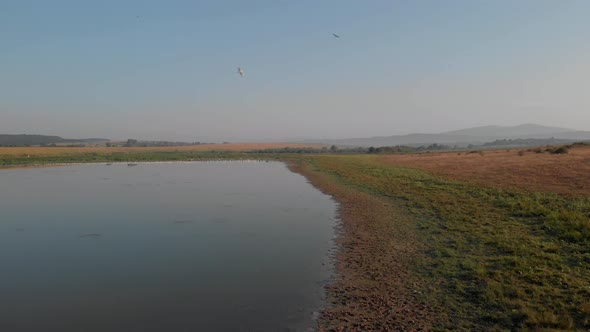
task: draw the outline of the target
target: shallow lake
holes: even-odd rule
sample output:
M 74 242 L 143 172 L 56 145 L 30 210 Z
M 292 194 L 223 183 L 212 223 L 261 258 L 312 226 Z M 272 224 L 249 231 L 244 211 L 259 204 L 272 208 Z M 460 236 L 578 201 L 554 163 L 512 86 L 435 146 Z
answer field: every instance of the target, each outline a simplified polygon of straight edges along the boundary
M 131 167 L 126 164 L 98 164 L 43 168 L 0 170 L 0 331 L 312 331 L 315 313 L 323 306 L 324 286 L 333 270 L 329 255 L 333 247 L 336 206 L 331 199 L 311 186 L 304 177 L 289 171 L 282 162 L 197 162 L 140 164 Z

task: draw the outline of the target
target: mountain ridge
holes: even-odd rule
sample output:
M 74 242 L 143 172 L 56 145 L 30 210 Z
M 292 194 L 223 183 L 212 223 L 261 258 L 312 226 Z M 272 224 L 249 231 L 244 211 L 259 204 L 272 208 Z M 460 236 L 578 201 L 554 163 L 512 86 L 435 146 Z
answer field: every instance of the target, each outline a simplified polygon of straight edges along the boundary
M 106 142 L 111 140 L 104 138 L 93 138 L 73 139 L 69 139 L 63 138 L 59 136 L 49 135 L 27 134 L 0 134 L 0 145 L 9 146 L 39 145 L 47 144 L 70 143 L 89 143 Z
M 433 144 L 443 144 L 464 147 L 470 145 L 481 145 L 488 142 L 505 139 L 548 139 L 579 140 L 581 141 L 590 140 L 590 131 L 582 131 L 565 128 L 545 126 L 529 123 L 513 126 L 500 126 L 494 125 L 469 128 L 438 133 L 414 133 L 403 135 L 380 136 L 359 138 L 305 140 L 303 142 L 308 143 L 368 147 L 407 145 L 410 146 L 419 146 Z

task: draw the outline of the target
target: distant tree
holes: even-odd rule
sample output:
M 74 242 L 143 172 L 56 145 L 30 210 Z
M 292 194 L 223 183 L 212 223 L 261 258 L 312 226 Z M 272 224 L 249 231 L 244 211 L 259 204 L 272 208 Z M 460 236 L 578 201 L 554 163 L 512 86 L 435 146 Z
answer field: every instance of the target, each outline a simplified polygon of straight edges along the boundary
M 565 146 L 561 146 L 561 147 L 554 149 L 550 150 L 550 153 L 553 154 L 565 154 L 569 153 L 569 149 Z
M 138 140 L 136 139 L 128 139 L 126 144 L 124 145 L 128 147 L 132 146 L 135 146 L 138 142 Z
M 338 150 L 336 149 L 338 149 L 336 145 L 332 145 L 330 148 L 330 151 L 334 152 Z

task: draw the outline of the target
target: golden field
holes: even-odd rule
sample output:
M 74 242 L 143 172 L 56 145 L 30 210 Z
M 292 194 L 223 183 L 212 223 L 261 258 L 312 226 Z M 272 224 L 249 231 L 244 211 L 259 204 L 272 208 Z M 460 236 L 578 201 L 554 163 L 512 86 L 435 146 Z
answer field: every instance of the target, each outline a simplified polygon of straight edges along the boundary
M 92 153 L 109 154 L 113 153 L 138 152 L 189 151 L 237 151 L 235 152 L 245 151 L 267 149 L 276 149 L 288 147 L 291 148 L 300 148 L 309 147 L 320 148 L 321 145 L 300 144 L 280 143 L 254 143 L 205 144 L 186 146 L 148 147 L 53 147 L 0 147 L 0 156 L 11 157 L 9 156 L 20 157 L 29 155 L 32 156 L 52 156 L 75 155 L 80 155 Z
M 590 195 L 590 146 L 585 145 L 571 147 L 567 154 L 535 153 L 535 149 L 525 148 L 505 150 L 484 151 L 480 153 L 456 152 L 392 155 L 383 156 L 382 160 L 393 165 L 413 167 L 455 179 L 468 181 L 478 184 L 508 189 L 522 189 L 532 192 L 551 192 L 570 195 Z

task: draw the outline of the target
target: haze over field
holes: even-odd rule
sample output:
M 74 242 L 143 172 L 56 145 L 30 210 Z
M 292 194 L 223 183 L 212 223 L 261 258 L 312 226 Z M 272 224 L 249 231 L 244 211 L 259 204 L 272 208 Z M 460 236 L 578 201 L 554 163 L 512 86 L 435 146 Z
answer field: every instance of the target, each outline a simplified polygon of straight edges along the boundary
M 308 143 L 329 144 L 370 147 L 406 145 L 417 146 L 422 146 L 432 144 L 442 144 L 461 147 L 472 145 L 480 145 L 486 143 L 493 145 L 494 141 L 501 140 L 528 140 L 528 142 L 512 142 L 516 145 L 536 145 L 555 144 L 580 141 L 590 141 L 590 131 L 580 131 L 564 128 L 543 126 L 532 124 L 525 124 L 516 126 L 485 126 L 432 134 L 415 133 L 404 135 L 399 135 L 376 137 L 333 139 L 313 139 L 302 141 Z M 562 143 L 558 140 L 564 140 Z
M 99 137 L 181 141 L 267 141 L 387 136 L 414 133 L 439 133 L 476 126 L 532 123 L 590 131 L 590 43 L 589 1 L 446 1 L 443 7 L 438 1 L 270 1 L 177 1 L 167 2 L 125 1 L 83 2 L 60 0 L 51 2 L 3 1 L 0 5 L 0 134 L 42 134 L 76 138 Z M 245 70 L 245 78 L 237 74 L 238 66 Z

